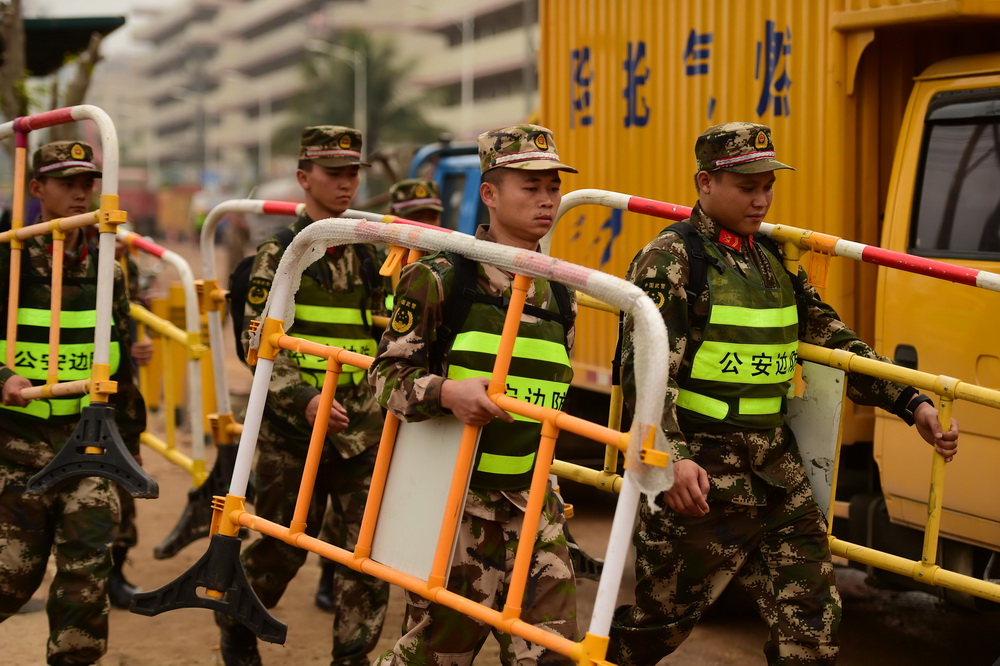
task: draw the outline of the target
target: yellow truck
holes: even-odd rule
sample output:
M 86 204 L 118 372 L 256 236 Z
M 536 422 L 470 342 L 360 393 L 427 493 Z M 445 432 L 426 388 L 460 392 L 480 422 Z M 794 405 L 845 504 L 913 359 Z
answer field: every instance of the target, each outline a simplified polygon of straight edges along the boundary
M 990 0 L 544 0 L 540 3 L 539 122 L 553 129 L 562 156 L 581 173 L 564 177 L 564 191 L 598 188 L 687 205 L 695 203 L 693 141 L 706 127 L 733 119 L 770 124 L 781 159 L 798 170 L 780 173 L 769 221 L 820 231 L 864 243 L 995 272 L 1000 271 L 1000 52 L 1000 1 Z M 1000 387 L 1000 294 L 842 259 L 833 259 L 823 295 L 861 336 L 900 364 L 993 388 Z M 892 416 L 851 405 L 847 407 L 835 524 L 850 530 L 851 541 L 919 560 L 932 457 L 914 432 Z M 996 411 L 960 401 L 954 410 L 962 429 L 961 453 L 948 469 L 938 562 L 948 569 L 992 580 L 1000 577 L 1000 485 L 994 481 L 1000 462 Z M 668 222 L 651 217 L 594 206 L 573 209 L 558 223 L 551 254 L 622 276 L 635 253 Z M 614 317 L 595 311 L 581 313 L 575 360 L 579 400 L 610 391 L 610 358 L 616 337 Z

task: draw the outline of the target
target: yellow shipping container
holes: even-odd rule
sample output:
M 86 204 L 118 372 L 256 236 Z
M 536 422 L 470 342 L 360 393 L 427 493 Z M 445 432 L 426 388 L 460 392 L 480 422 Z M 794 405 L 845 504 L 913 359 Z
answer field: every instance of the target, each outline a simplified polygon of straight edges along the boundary
M 542 0 L 540 7 L 540 122 L 553 129 L 563 159 L 581 171 L 565 177 L 564 190 L 599 188 L 691 206 L 696 201 L 694 139 L 709 126 L 735 119 L 771 125 L 779 159 L 798 170 L 778 174 L 775 202 L 767 221 L 816 230 L 855 241 L 996 271 L 1000 263 L 1000 53 L 1000 1 L 985 0 Z M 840 259 L 832 261 L 824 296 L 860 335 L 896 361 L 993 387 L 1000 386 L 1000 352 L 990 336 L 1000 322 L 1000 296 L 912 275 L 900 278 L 867 264 Z M 955 413 L 963 424 L 963 455 L 950 467 L 943 530 L 957 543 L 1000 549 L 1000 494 L 987 476 L 1000 466 L 1000 444 L 994 438 L 995 412 L 961 403 Z M 868 462 L 858 465 L 856 487 L 873 489 L 871 503 L 880 500 L 879 481 L 894 523 L 922 525 L 930 456 L 915 456 L 913 439 L 893 417 L 876 421 L 871 409 L 850 405 L 844 442 L 873 441 L 878 475 Z M 668 221 L 587 205 L 570 211 L 554 234 L 551 254 L 622 276 L 632 258 Z M 581 312 L 575 362 L 582 386 L 606 390 L 609 363 L 616 336 L 614 319 L 604 313 Z M 944 222 L 920 218 L 917 203 L 958 219 Z M 936 323 L 938 332 L 919 337 L 913 330 Z M 957 127 L 951 139 L 932 128 Z

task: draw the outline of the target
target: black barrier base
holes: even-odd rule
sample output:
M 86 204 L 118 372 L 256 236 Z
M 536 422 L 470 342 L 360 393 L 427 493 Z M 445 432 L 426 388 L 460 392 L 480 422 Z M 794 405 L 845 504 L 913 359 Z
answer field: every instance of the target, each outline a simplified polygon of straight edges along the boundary
M 110 479 L 122 487 L 135 498 L 158 498 L 158 484 L 138 464 L 128 451 L 118 431 L 114 418 L 114 408 L 105 403 L 96 403 L 83 407 L 80 420 L 69 440 L 48 465 L 30 479 L 26 487 L 29 492 L 43 494 L 58 484 L 76 477 L 98 476 Z M 88 447 L 100 448 L 100 453 L 86 453 Z
M 287 626 L 271 616 L 257 597 L 249 583 L 239 558 L 241 543 L 239 538 L 216 534 L 211 538 L 208 550 L 190 569 L 172 582 L 158 590 L 134 595 L 130 612 L 147 616 L 154 616 L 162 612 L 182 608 L 205 608 L 221 612 L 238 620 L 261 640 L 284 645 L 287 633 Z M 202 589 L 224 592 L 220 599 L 199 594 Z
M 168 536 L 153 549 L 155 559 L 167 559 L 172 557 L 189 544 L 199 539 L 209 536 L 213 513 L 212 506 L 213 496 L 226 496 L 231 481 L 238 450 L 238 445 L 220 445 L 217 449 L 217 456 L 214 466 L 203 484 L 188 491 L 188 502 L 179 521 Z M 247 501 L 252 501 L 252 489 L 248 488 Z M 246 529 L 241 528 L 241 536 L 246 536 Z

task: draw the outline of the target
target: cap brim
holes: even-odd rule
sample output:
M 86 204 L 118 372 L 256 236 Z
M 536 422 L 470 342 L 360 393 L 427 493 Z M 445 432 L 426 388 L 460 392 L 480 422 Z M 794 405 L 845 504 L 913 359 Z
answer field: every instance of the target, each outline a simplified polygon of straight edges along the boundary
M 524 170 L 556 170 L 565 171 L 571 173 L 578 173 L 578 170 L 563 163 L 555 160 L 539 159 L 541 160 L 530 160 L 508 164 L 498 165 L 489 170 L 500 168 L 506 168 Z
M 444 210 L 443 206 L 432 204 L 424 204 L 411 207 L 399 208 L 393 207 L 393 212 L 401 217 L 411 213 L 426 210 L 431 210 L 439 212 L 443 212 Z
M 773 159 L 766 158 L 730 167 L 725 167 L 718 170 L 721 170 L 744 174 L 754 174 L 783 169 L 796 170 L 790 166 Z
M 98 178 L 102 178 L 102 171 L 91 169 L 84 167 L 70 167 L 66 169 L 49 172 L 44 174 L 39 174 L 43 177 L 67 177 L 82 174 L 91 174 Z
M 360 166 L 371 167 L 371 164 L 354 158 L 332 157 L 334 158 L 320 158 L 309 160 L 321 166 L 326 167 Z

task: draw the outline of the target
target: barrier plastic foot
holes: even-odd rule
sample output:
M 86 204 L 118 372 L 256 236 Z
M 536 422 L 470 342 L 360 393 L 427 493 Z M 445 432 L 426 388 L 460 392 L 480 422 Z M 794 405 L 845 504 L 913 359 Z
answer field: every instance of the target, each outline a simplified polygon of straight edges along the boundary
M 98 476 L 108 478 L 121 486 L 135 498 L 158 498 L 158 484 L 138 464 L 126 448 L 114 421 L 114 408 L 104 402 L 83 406 L 80 420 L 68 441 L 49 464 L 29 480 L 27 490 L 34 493 L 45 493 L 58 484 L 76 477 Z
M 221 612 L 238 620 L 261 640 L 284 645 L 287 633 L 287 626 L 271 616 L 257 597 L 249 583 L 239 558 L 241 543 L 240 538 L 214 534 L 211 539 L 208 550 L 189 570 L 173 581 L 160 589 L 145 593 L 138 593 L 133 598 L 131 612 L 147 616 L 154 616 L 162 612 L 183 608 L 203 608 Z M 220 597 L 207 596 L 205 590 L 223 593 Z
M 180 519 L 168 536 L 153 549 L 154 559 L 167 559 L 175 555 L 186 546 L 199 539 L 209 536 L 213 514 L 212 505 L 213 496 L 226 496 L 230 484 L 238 450 L 237 445 L 220 445 L 217 449 L 217 458 L 209 475 L 201 485 L 188 491 L 188 501 Z M 252 501 L 252 493 L 247 492 L 247 501 Z M 245 527 L 241 532 L 242 537 L 245 533 Z

